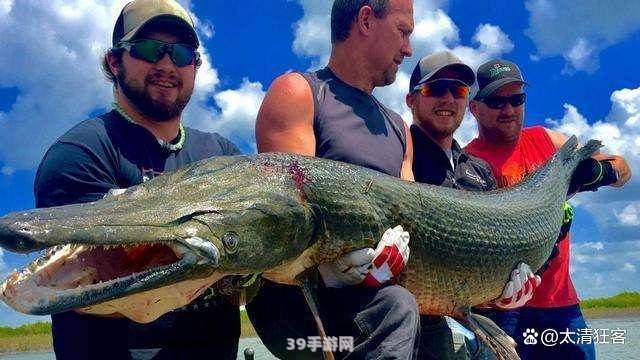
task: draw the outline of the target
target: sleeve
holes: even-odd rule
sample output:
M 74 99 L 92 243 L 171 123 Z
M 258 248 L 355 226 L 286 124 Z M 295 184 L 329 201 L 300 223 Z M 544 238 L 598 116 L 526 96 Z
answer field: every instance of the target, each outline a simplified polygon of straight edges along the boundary
M 476 166 L 483 177 L 483 180 L 485 180 L 486 184 L 484 191 L 489 191 L 498 189 L 497 182 L 489 164 L 484 160 L 474 156 L 471 156 L 477 165 Z
M 62 142 L 57 142 L 48 150 L 39 166 L 34 183 L 34 193 L 36 201 L 36 207 L 50 207 L 76 203 L 89 202 L 101 199 L 110 189 L 117 187 L 116 179 L 110 174 L 108 166 L 93 152 L 89 149 L 77 144 Z

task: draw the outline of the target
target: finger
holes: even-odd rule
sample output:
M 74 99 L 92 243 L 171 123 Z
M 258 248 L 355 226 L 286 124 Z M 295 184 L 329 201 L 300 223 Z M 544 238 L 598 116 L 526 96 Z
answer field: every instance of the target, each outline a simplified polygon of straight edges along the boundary
M 375 251 L 370 248 L 364 248 L 362 249 L 356 250 L 346 254 L 338 258 L 336 262 L 340 262 L 342 264 L 346 267 L 359 266 L 371 263 L 375 256 Z
M 514 291 L 517 291 L 521 289 L 523 285 L 522 279 L 521 279 L 519 270 L 514 270 L 513 272 L 511 281 L 513 282 L 514 287 Z
M 376 256 L 373 260 L 373 265 L 376 267 L 381 267 L 384 263 L 389 261 L 389 257 L 391 256 L 391 251 L 392 247 L 390 246 L 385 246 L 385 247 L 380 254 Z
M 358 272 L 358 268 L 354 267 L 353 267 L 349 269 L 344 273 L 345 278 L 345 282 L 351 285 L 359 284 L 360 283 L 364 280 L 365 274 Z
M 397 249 L 403 250 L 403 248 L 408 247 L 409 241 L 409 237 L 407 232 L 403 232 L 398 235 L 399 236 L 395 239 L 394 244 L 399 248 Z
M 525 263 L 521 263 L 521 267 L 520 268 L 521 274 L 523 274 L 525 279 L 526 278 L 528 279 L 530 275 L 534 274 L 534 273 L 530 267 L 530 266 Z
M 505 286 L 502 293 L 502 298 L 510 298 L 513 296 L 514 292 L 514 285 L 512 281 L 509 281 Z
M 402 254 L 403 256 L 405 265 L 407 264 L 409 259 L 410 253 L 410 248 L 407 246 L 403 252 Z
M 396 249 L 395 255 L 389 265 L 391 272 L 395 275 L 399 274 L 403 269 L 405 266 L 405 264 L 403 256 Z
M 539 275 L 535 275 L 536 288 L 537 287 L 541 285 L 541 277 Z
M 356 272 L 364 277 L 372 268 L 369 263 L 364 265 L 358 266 L 353 268 L 355 272 Z

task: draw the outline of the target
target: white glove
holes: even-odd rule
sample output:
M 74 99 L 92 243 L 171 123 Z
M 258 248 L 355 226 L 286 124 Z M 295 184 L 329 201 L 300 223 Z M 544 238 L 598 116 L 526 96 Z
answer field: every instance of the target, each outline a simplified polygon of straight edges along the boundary
M 499 308 L 507 310 L 514 309 L 524 306 L 533 296 L 535 289 L 541 284 L 541 280 L 540 276 L 534 274 L 530 267 L 524 263 L 520 263 L 511 273 L 510 281 L 507 282 L 500 298 L 494 301 L 494 305 Z
M 399 225 L 394 228 L 386 230 L 376 248 L 371 270 L 366 275 L 364 281 L 364 285 L 368 287 L 378 287 L 387 282 L 397 277 L 405 268 L 409 258 L 410 250 L 408 245 L 410 238 L 409 233 L 403 230 L 402 226 Z
M 396 226 L 395 228 L 386 230 L 375 250 L 371 248 L 365 248 L 348 253 L 340 257 L 333 262 L 319 265 L 318 269 L 326 286 L 339 288 L 363 283 L 367 286 L 377 287 L 398 275 L 405 268 L 409 255 L 409 234 L 403 230 L 401 226 Z
M 116 196 L 123 194 L 127 189 L 125 188 L 113 188 L 109 190 L 103 197 L 104 198 Z
M 371 248 L 364 248 L 356 250 L 341 256 L 331 263 L 324 263 L 319 265 L 318 269 L 326 287 L 339 288 L 358 284 L 362 283 L 372 264 L 376 252 Z

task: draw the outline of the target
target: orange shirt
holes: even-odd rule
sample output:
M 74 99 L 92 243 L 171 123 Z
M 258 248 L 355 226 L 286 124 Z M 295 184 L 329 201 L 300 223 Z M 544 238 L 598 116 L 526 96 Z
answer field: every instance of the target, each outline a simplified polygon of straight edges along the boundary
M 505 146 L 492 144 L 476 138 L 464 148 L 467 152 L 488 162 L 492 169 L 499 188 L 513 186 L 519 182 L 542 165 L 555 153 L 556 149 L 552 141 L 543 127 L 537 126 L 523 129 L 521 136 L 516 144 Z M 536 290 L 532 299 L 527 303 L 526 307 L 553 308 L 574 305 L 579 303 L 578 297 L 571 279 L 569 271 L 570 257 L 570 234 L 568 234 L 558 243 L 559 253 L 550 263 L 548 269 L 541 275 L 542 283 Z

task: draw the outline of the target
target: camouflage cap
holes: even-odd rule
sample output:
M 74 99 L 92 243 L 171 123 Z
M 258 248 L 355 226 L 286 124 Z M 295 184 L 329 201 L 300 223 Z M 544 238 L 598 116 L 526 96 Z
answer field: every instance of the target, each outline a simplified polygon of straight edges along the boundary
M 197 48 L 200 44 L 196 34 L 193 21 L 185 9 L 174 0 L 135 0 L 128 3 L 122 10 L 115 24 L 112 39 L 112 45 L 115 46 L 122 41 L 128 41 L 134 39 L 143 27 L 149 23 L 162 20 L 171 24 L 168 26 L 176 26 L 171 30 L 178 30 L 181 35 L 186 39 L 187 43 Z

